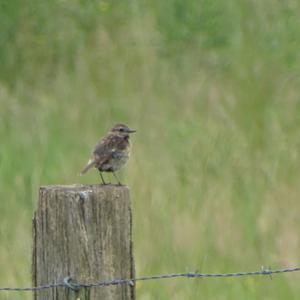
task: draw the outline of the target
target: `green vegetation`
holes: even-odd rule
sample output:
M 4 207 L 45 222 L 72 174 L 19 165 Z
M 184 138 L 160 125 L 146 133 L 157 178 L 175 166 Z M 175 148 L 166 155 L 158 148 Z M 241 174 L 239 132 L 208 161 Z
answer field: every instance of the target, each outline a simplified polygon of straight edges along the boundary
M 134 211 L 134 240 L 137 275 L 144 275 L 184 271 L 221 272 L 256 270 L 263 266 L 279 267 L 299 265 L 300 257 L 300 183 L 300 3 L 292 0 L 283 1 L 193 0 L 138 1 L 13 0 L 0 2 L 0 211 L 0 286 L 30 286 L 31 236 L 31 222 L 39 185 L 100 182 L 97 172 L 91 172 L 85 177 L 78 177 L 78 173 L 85 163 L 93 145 L 115 122 L 123 121 L 139 131 L 133 138 L 133 154 L 127 168 L 122 171 L 123 179 L 131 188 Z M 215 279 L 181 279 L 139 283 L 137 287 L 137 300 L 162 299 L 299 299 L 299 274 L 294 273 L 267 278 Z M 30 294 L 2 293 L 0 299 L 32 299 Z

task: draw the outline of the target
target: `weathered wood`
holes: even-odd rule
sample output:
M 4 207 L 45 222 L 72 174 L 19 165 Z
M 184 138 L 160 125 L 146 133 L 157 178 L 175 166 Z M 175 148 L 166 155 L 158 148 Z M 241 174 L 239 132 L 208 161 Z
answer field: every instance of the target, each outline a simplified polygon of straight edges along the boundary
M 38 205 L 33 222 L 33 285 L 37 286 L 55 282 L 62 282 L 65 277 L 70 276 L 74 281 L 87 283 L 102 280 L 118 278 L 132 278 L 134 274 L 131 223 L 131 208 L 128 188 L 124 186 L 80 185 L 72 186 L 48 186 L 40 188 Z M 94 300 L 98 299 L 109 300 L 121 299 L 125 300 L 134 299 L 134 287 L 127 285 L 110 286 L 82 289 L 78 292 L 65 288 L 48 289 L 36 292 L 34 296 L 34 300 Z

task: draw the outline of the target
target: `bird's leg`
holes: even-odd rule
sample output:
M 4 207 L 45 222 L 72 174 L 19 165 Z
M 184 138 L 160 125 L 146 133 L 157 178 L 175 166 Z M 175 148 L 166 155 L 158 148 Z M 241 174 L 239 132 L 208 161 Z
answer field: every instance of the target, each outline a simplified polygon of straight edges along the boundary
M 104 185 L 108 184 L 105 182 L 101 171 L 99 169 L 99 173 L 102 181 L 103 186 Z
M 114 176 L 118 183 L 118 185 L 122 186 L 120 185 L 122 185 L 120 181 L 115 172 L 112 172 Z

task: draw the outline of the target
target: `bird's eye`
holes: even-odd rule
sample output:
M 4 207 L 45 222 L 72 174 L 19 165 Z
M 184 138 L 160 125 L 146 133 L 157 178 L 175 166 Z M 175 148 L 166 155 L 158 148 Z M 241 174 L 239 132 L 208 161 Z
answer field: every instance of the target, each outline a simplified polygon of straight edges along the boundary
M 124 132 L 125 131 L 124 128 L 120 128 L 119 130 L 120 132 Z

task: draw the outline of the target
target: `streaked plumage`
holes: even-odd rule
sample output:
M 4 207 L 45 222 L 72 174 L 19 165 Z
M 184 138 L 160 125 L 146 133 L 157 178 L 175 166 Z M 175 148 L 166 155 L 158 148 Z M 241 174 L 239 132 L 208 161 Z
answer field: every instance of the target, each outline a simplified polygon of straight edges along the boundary
M 98 142 L 93 151 L 90 159 L 85 167 L 81 172 L 81 175 L 85 174 L 88 171 L 93 167 L 97 168 L 100 172 L 100 174 L 103 184 L 105 184 L 101 172 L 112 172 L 116 178 L 117 178 L 114 172 L 118 170 L 125 165 L 129 157 L 130 153 L 130 149 L 129 134 L 136 131 L 129 129 L 127 125 L 121 124 L 116 124 L 111 130 L 103 139 Z

